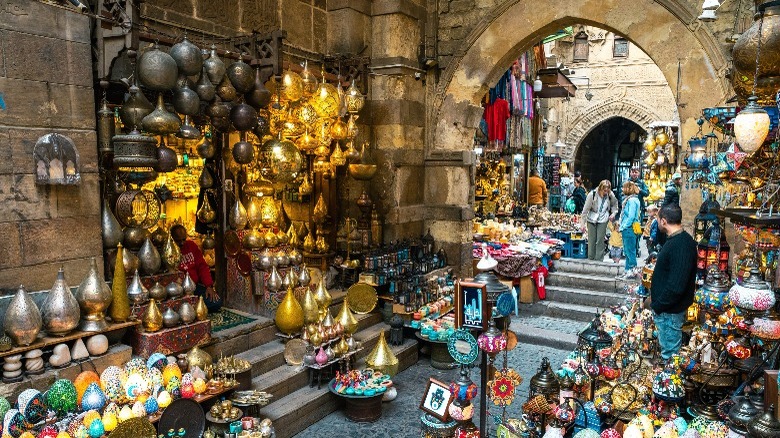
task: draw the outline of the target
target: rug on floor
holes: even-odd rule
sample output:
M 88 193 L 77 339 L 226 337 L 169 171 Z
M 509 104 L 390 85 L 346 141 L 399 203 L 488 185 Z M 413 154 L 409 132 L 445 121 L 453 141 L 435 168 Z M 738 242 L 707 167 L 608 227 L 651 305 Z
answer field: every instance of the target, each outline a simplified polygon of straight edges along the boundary
M 217 312 L 208 314 L 208 316 L 212 323 L 212 333 L 221 331 L 254 321 L 256 319 L 231 311 L 230 309 L 222 308 Z

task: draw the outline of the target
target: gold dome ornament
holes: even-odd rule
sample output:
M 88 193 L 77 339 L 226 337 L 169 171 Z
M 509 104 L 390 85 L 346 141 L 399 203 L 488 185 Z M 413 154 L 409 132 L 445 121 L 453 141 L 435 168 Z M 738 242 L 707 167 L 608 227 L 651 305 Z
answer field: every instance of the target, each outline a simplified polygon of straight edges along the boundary
M 347 112 L 351 114 L 355 114 L 360 111 L 363 107 L 365 102 L 365 98 L 357 87 L 354 79 L 346 92 L 345 97 L 345 103 Z
M 304 84 L 301 76 L 289 69 L 282 75 L 281 86 L 281 93 L 283 98 L 291 102 L 296 102 L 302 98 L 304 94 Z
M 303 309 L 297 299 L 294 297 L 292 287 L 289 287 L 282 301 L 276 310 L 275 319 L 275 323 L 280 332 L 288 335 L 292 335 L 298 333 L 304 325 L 304 314 Z
M 358 133 L 357 120 L 360 116 L 352 114 L 349 117 L 347 124 L 347 134 L 346 138 L 350 139 L 354 139 Z
M 167 240 L 163 249 L 163 260 L 165 264 L 169 271 L 173 271 L 177 269 L 180 262 L 181 257 L 181 253 L 180 249 L 173 239 L 169 230 Z
M 332 124 L 330 128 L 330 137 L 333 139 L 338 141 L 347 139 L 349 136 L 349 128 L 347 124 L 341 118 L 337 118 Z
M 142 319 L 142 323 L 145 331 L 150 332 L 155 332 L 161 329 L 163 325 L 163 318 L 159 308 L 158 307 L 155 299 L 151 298 L 149 302 L 146 310 L 143 315 Z
M 305 292 L 301 303 L 303 311 L 304 319 L 304 324 L 313 324 L 319 322 L 319 307 L 317 302 L 310 288 L 306 287 L 306 291 Z M 292 272 L 292 268 L 290 271 Z
M 309 129 L 315 127 L 316 123 L 319 119 L 316 111 L 312 105 L 308 102 L 303 102 L 292 108 L 292 117 L 296 119 L 305 129 Z
M 309 133 L 309 129 L 307 128 L 304 133 L 296 140 L 295 144 L 298 149 L 304 153 L 310 155 L 314 153 L 318 146 L 317 139 Z
M 384 331 L 382 331 L 379 340 L 373 350 L 369 354 L 366 359 L 366 365 L 370 368 L 388 375 L 392 377 L 398 372 L 398 367 L 399 363 L 398 359 L 392 351 L 386 340 Z
M 337 321 L 343 326 L 344 332 L 350 335 L 354 334 L 358 326 L 358 322 L 348 305 L 348 300 L 345 298 L 342 303 L 342 306 L 336 318 Z
M 654 136 L 650 135 L 647 135 L 647 137 L 643 145 L 644 150 L 649 153 L 654 151 L 657 145 Z
M 329 245 L 325 239 L 322 235 L 318 235 L 318 236 L 315 242 L 315 248 L 318 253 L 323 254 L 327 253 L 329 249 Z
M 312 96 L 310 102 L 320 118 L 333 118 L 339 116 L 340 101 L 337 89 L 332 85 L 325 82 L 324 73 L 323 74 L 322 80 Z
M 262 224 L 262 217 L 261 202 L 258 198 L 254 196 L 250 196 L 249 201 L 247 205 L 247 219 L 250 227 L 254 229 L 259 228 Z
M 204 297 L 200 296 L 195 308 L 196 318 L 199 321 L 205 321 L 208 317 L 208 309 L 205 303 Z
M 200 348 L 196 346 L 188 352 L 186 356 L 188 361 L 188 365 L 190 369 L 196 366 L 201 369 L 205 371 L 207 367 L 213 364 L 213 360 L 211 356 Z
M 668 143 L 669 139 L 668 135 L 667 134 L 663 129 L 662 131 L 655 135 L 655 143 L 659 146 L 663 147 L 664 146 Z
M 275 200 L 270 196 L 265 196 L 261 198 L 259 205 L 260 215 L 260 221 L 262 225 L 266 227 L 270 227 L 277 223 L 278 219 L 279 213 Z
M 313 187 L 309 179 L 309 177 L 308 173 L 304 173 L 304 176 L 298 189 L 299 193 L 301 196 L 305 196 L 310 195 L 313 191 Z
M 330 294 L 325 286 L 325 280 L 321 279 L 314 293 L 314 298 L 317 303 L 320 310 L 327 310 L 332 302 L 332 298 Z M 324 316 L 324 311 L 321 316 L 325 317 Z

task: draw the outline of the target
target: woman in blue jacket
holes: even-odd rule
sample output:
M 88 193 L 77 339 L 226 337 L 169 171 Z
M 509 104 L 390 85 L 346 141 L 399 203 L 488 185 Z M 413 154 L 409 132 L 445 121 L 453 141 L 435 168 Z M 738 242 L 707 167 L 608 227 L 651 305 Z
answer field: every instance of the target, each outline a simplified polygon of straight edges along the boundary
M 619 226 L 619 230 L 622 234 L 624 245 L 624 252 L 626 256 L 625 273 L 625 278 L 632 277 L 636 274 L 635 269 L 637 266 L 636 256 L 637 250 L 636 245 L 637 239 L 634 231 L 633 224 L 640 221 L 640 202 L 638 198 L 639 189 L 637 185 L 630 181 L 626 181 L 622 186 L 623 196 L 623 203 Z

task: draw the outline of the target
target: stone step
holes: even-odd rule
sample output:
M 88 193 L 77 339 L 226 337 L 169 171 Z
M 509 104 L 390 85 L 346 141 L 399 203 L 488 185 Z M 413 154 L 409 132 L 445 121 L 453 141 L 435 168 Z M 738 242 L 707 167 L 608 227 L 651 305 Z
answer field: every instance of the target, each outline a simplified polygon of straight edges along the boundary
M 290 366 L 285 364 L 259 375 L 252 380 L 252 385 L 254 389 L 267 392 L 273 395 L 273 400 L 279 399 L 295 391 L 308 384 L 309 371 L 308 368 L 300 366 Z M 389 329 L 391 327 L 381 322 L 356 333 L 355 338 L 362 343 L 363 347 L 356 355 L 356 359 L 359 360 L 366 356 L 374 347 L 378 341 L 381 332 Z M 278 345 L 274 349 L 278 349 Z
M 577 335 L 572 334 L 550 329 L 541 328 L 519 322 L 513 322 L 510 327 L 516 333 L 519 343 L 538 346 L 544 346 L 556 349 L 568 351 L 574 351 L 577 347 Z
M 589 322 L 595 317 L 597 310 L 597 306 L 590 306 L 557 302 L 553 301 L 540 301 L 531 306 L 525 305 L 520 312 L 530 315 L 544 316 L 564 319 L 572 321 Z
M 268 372 L 278 367 L 285 365 L 283 354 L 284 350 L 284 345 L 281 338 L 276 336 L 277 331 L 274 324 L 272 337 L 277 341 L 271 340 L 237 354 L 236 357 L 248 360 L 252 365 L 252 378 L 256 377 L 261 374 Z M 355 315 L 358 322 L 357 334 L 365 328 L 376 324 L 382 320 L 382 315 L 376 312 L 363 315 Z
M 613 277 L 622 274 L 624 271 L 624 263 L 618 263 L 578 259 L 566 258 L 562 258 L 554 262 L 555 268 L 560 272 L 588 274 L 601 274 Z
M 331 393 L 324 385 L 319 389 L 307 385 L 290 393 L 283 397 L 274 400 L 260 410 L 260 417 L 272 419 L 274 425 L 277 438 L 288 438 L 292 437 L 312 424 L 320 420 L 343 405 L 343 401 Z M 407 339 L 403 345 L 390 347 L 399 360 L 399 372 L 407 368 L 417 362 L 417 344 L 415 340 Z M 364 360 L 359 360 L 355 366 L 359 369 L 365 367 Z
M 613 275 L 591 275 L 580 273 L 574 273 L 555 271 L 557 272 L 550 273 L 546 281 L 547 286 L 554 286 L 584 289 L 595 291 L 615 293 L 618 289 L 618 284 Z
M 627 298 L 624 294 L 616 292 L 608 292 L 557 286 L 548 286 L 546 289 L 546 298 L 548 301 L 593 306 L 604 308 L 620 304 Z

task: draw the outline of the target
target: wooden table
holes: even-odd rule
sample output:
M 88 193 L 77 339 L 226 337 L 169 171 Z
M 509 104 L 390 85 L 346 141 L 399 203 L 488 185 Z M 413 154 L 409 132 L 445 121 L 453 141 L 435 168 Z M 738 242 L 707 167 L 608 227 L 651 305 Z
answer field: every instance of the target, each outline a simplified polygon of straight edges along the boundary
M 37 349 L 42 349 L 74 340 L 124 329 L 141 324 L 141 320 L 134 320 L 121 323 L 108 323 L 108 328 L 100 332 L 88 332 L 76 330 L 64 336 L 59 337 L 51 336 L 46 336 L 40 337 L 34 342 L 28 346 L 20 346 L 4 352 L 0 352 L 0 358 L 16 355 Z

